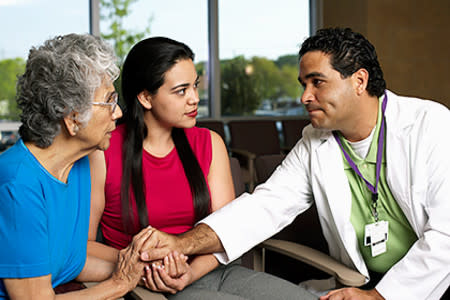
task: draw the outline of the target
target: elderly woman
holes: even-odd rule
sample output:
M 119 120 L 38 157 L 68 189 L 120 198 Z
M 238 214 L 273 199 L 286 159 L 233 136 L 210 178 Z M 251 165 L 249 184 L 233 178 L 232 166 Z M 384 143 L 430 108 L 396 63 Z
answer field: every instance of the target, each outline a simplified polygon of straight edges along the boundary
M 117 96 L 113 84 L 119 73 L 112 49 L 98 38 L 88 35 L 69 34 L 46 41 L 44 45 L 30 50 L 25 72 L 18 80 L 18 105 L 22 109 L 20 133 L 21 139 L 0 157 L 0 299 L 108 299 L 120 297 L 136 286 L 143 273 L 144 265 L 138 258 L 138 251 L 152 231 L 148 227 L 135 236 L 131 244 L 120 252 L 118 264 L 112 264 L 97 258 L 87 256 L 86 248 L 89 224 L 90 194 L 90 165 L 86 155 L 98 149 L 108 149 L 111 133 L 115 128 L 115 120 L 123 115 L 117 104 Z M 55 296 L 53 287 L 68 282 L 74 279 L 85 281 L 104 281 L 92 288 Z

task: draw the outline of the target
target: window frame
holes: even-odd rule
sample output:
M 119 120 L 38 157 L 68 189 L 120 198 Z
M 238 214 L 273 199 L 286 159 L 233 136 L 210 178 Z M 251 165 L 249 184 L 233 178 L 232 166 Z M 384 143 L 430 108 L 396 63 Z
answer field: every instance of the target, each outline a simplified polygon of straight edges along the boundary
M 218 0 L 208 0 L 208 14 L 207 18 L 208 22 L 208 70 L 208 106 L 209 116 L 201 120 L 211 119 L 224 121 L 238 119 L 272 119 L 276 120 L 289 119 L 296 119 L 300 116 L 241 116 L 225 117 L 221 115 L 220 74 L 219 45 L 219 28 L 218 19 L 219 15 L 218 8 Z M 310 34 L 313 34 L 317 29 L 322 27 L 323 21 L 322 12 L 323 0 L 309 0 L 310 28 Z M 90 33 L 100 37 L 100 0 L 90 0 Z

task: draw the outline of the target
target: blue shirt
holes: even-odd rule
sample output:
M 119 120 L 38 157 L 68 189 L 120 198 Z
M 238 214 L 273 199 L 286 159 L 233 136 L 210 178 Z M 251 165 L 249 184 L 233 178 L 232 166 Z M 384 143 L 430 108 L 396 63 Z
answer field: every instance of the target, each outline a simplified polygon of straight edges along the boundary
M 72 280 L 80 273 L 85 263 L 89 223 L 90 201 L 90 176 L 89 159 L 85 157 L 75 162 L 69 174 L 67 183 L 63 183 L 50 174 L 38 161 L 24 144 L 20 139 L 15 145 L 0 155 L 0 299 L 8 299 L 2 278 L 24 278 L 42 276 L 51 274 L 53 287 Z

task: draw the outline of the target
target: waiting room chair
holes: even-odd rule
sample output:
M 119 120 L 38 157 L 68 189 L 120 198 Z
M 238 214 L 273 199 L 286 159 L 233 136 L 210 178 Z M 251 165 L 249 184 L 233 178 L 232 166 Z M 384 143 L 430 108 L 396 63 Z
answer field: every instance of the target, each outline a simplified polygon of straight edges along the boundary
M 262 155 L 275 154 L 281 154 L 280 142 L 276 125 L 276 121 L 272 120 L 247 120 L 245 121 L 232 121 L 228 122 L 228 126 L 230 133 L 230 141 L 229 150 L 232 156 L 238 158 L 241 166 L 244 181 L 248 186 L 249 193 L 253 191 L 255 185 L 256 179 L 254 164 L 255 158 Z
M 362 286 L 365 282 L 365 277 L 357 271 L 351 269 L 330 257 L 328 254 L 328 247 L 321 229 L 315 204 L 299 216 L 288 226 L 276 235 L 260 244 L 254 249 L 253 268 L 258 271 L 264 271 L 296 283 L 312 279 L 323 279 L 328 278 L 330 274 L 340 283 L 345 286 Z M 280 165 L 285 157 L 285 155 L 268 155 L 256 158 L 255 165 L 258 183 L 263 183 L 269 178 L 278 165 Z
M 237 199 L 241 194 L 245 192 L 245 187 L 244 182 L 242 176 L 241 169 L 239 163 L 239 161 L 234 157 L 230 157 L 230 165 L 233 182 L 235 191 L 235 195 Z
M 198 127 L 207 128 L 219 134 L 222 138 L 225 144 L 226 140 L 225 129 L 224 124 L 222 121 L 218 120 L 197 120 L 196 126 Z
M 271 175 L 278 165 L 280 165 L 286 156 L 285 154 L 268 154 L 270 155 L 265 155 L 255 158 L 255 162 L 256 182 L 258 184 L 260 184 L 266 181 Z
M 287 119 L 281 121 L 284 140 L 284 144 L 283 149 L 287 152 L 291 150 L 301 138 L 302 136 L 302 132 L 303 128 L 307 126 L 310 122 L 308 119 Z

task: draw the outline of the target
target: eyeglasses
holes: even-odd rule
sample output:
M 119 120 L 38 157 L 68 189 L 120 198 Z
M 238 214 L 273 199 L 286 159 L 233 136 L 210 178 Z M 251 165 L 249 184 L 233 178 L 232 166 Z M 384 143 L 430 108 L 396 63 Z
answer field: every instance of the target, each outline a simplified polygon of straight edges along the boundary
M 109 106 L 111 107 L 111 113 L 114 113 L 118 103 L 118 93 L 116 92 L 112 92 L 114 93 L 111 93 L 106 102 L 90 102 L 94 105 Z

